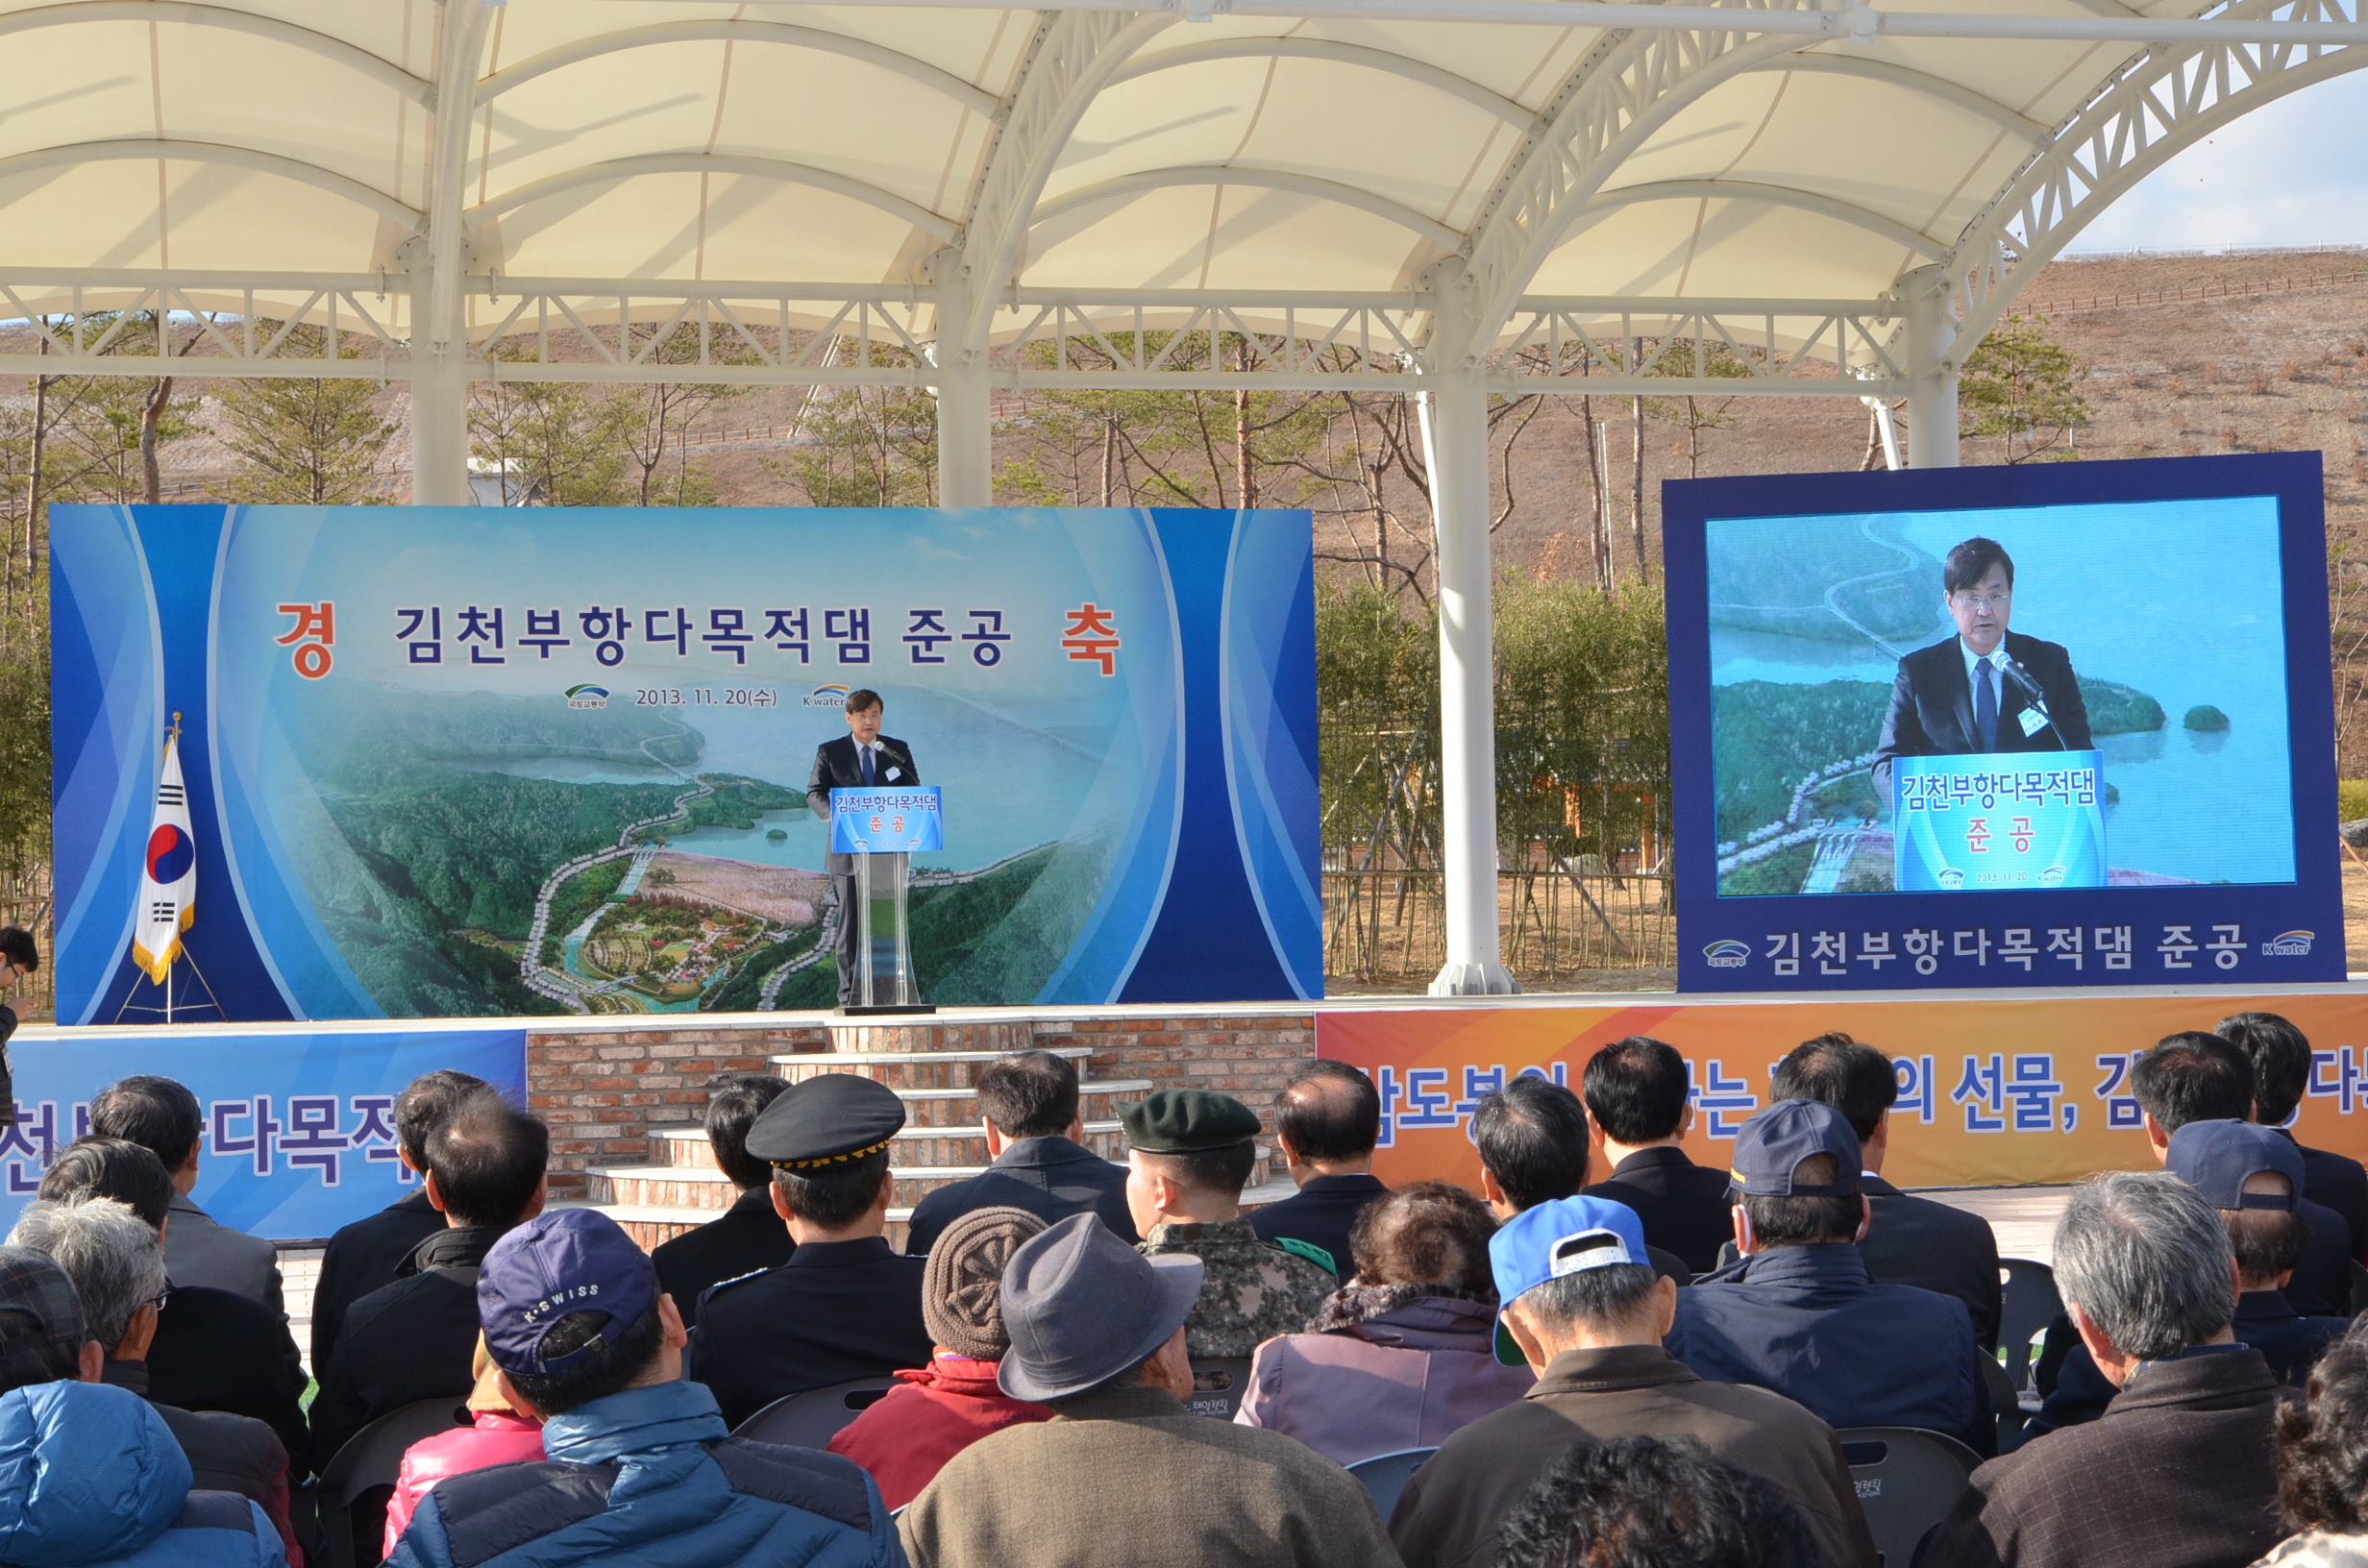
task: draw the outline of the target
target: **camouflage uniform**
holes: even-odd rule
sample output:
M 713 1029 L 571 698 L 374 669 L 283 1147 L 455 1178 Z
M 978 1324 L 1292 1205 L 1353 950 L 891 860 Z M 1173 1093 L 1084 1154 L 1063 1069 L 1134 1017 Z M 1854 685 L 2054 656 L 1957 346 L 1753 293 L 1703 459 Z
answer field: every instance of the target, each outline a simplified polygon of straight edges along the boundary
M 1281 1335 L 1302 1332 L 1340 1284 L 1334 1275 L 1311 1261 L 1262 1240 L 1246 1218 L 1215 1223 L 1169 1223 L 1156 1226 L 1138 1249 L 1147 1256 L 1178 1252 L 1199 1257 L 1205 1268 L 1199 1298 L 1185 1326 L 1188 1357 L 1195 1359 L 1249 1359 L 1259 1343 Z

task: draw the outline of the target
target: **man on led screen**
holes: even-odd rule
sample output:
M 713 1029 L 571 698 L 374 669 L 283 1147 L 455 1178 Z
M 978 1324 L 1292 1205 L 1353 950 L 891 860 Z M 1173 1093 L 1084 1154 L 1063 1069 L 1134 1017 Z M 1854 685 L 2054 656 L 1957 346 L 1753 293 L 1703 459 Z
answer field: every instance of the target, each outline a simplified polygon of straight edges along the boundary
M 2092 742 L 2085 709 L 2066 649 L 2062 646 L 2009 630 L 2015 568 L 1999 543 L 1978 535 L 1952 548 L 1943 566 L 1944 601 L 1959 635 L 1902 656 L 1878 749 L 1874 783 L 1887 796 L 1894 757 L 2090 749 Z

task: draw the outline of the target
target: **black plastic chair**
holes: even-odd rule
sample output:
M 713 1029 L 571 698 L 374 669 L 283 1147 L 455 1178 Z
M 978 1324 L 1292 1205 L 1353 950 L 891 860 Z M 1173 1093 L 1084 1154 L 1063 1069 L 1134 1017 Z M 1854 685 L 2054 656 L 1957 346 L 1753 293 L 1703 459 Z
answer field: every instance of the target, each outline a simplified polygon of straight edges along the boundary
M 1191 1361 L 1196 1386 L 1187 1407 L 1192 1413 L 1222 1420 L 1231 1420 L 1246 1389 L 1251 1362 L 1249 1359 L 1205 1359 Z
M 418 1402 L 401 1408 L 372 1421 L 342 1445 L 320 1473 L 317 1495 L 329 1568 L 351 1568 L 382 1560 L 382 1539 L 375 1535 L 365 1543 L 358 1542 L 355 1511 L 374 1487 L 393 1490 L 404 1455 L 414 1442 L 471 1424 L 463 1395 Z M 361 1523 L 376 1518 L 383 1531 L 383 1500 Z
M 2001 1261 L 2002 1303 L 1999 1347 L 2007 1356 L 2006 1368 L 2018 1397 L 2035 1392 L 2031 1375 L 2038 1354 L 2033 1342 L 2063 1310 L 2050 1265 L 2031 1260 L 2010 1257 Z
M 1881 1563 L 1907 1568 L 1926 1534 L 1950 1512 L 1967 1486 L 1970 1474 L 1981 1461 L 1972 1450 L 1954 1436 L 1917 1429 L 1878 1427 L 1847 1429 L 1838 1433 Z
M 881 1376 L 855 1380 L 790 1395 L 771 1403 L 748 1418 L 731 1433 L 734 1437 L 776 1445 L 822 1448 L 859 1414 L 896 1386 L 894 1378 Z
M 1437 1451 L 1435 1447 L 1394 1452 L 1367 1458 L 1347 1467 L 1348 1473 L 1363 1483 L 1372 1498 L 1381 1519 L 1387 1524 L 1408 1480 Z
M 2010 1378 L 2005 1369 L 1994 1358 L 1977 1353 L 1984 1380 L 1988 1388 L 1997 1429 L 1997 1451 L 2002 1454 L 2010 1452 L 2031 1415 L 2022 1409 Z

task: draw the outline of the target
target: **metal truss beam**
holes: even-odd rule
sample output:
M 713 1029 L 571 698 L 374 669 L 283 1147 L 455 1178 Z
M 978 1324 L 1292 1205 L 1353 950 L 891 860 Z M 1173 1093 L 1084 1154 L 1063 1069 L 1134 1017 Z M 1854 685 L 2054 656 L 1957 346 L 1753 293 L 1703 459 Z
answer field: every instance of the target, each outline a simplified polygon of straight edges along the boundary
M 2179 153 L 2242 114 L 2299 88 L 2368 64 L 2368 27 L 2360 26 L 2364 0 L 2241 0 L 2221 13 L 2229 30 L 2227 38 L 2156 49 L 2132 61 L 2035 150 L 2020 170 L 1963 232 L 1952 250 L 1948 275 L 1960 322 L 1959 343 L 1970 346 L 2003 316 L 2024 285 L 2110 203 Z M 2311 41 L 2337 26 L 2349 29 L 2349 43 Z M 2255 35 L 2282 35 L 2291 42 L 2238 41 Z

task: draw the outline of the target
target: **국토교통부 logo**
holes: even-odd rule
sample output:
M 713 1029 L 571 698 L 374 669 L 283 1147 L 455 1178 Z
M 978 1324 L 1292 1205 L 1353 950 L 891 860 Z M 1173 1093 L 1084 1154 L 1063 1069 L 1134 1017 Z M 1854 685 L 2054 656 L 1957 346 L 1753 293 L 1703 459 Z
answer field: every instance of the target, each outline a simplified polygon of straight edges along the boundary
M 816 688 L 803 698 L 802 706 L 814 708 L 843 708 L 851 689 L 843 684 L 826 684 Z
M 607 704 L 609 694 L 606 689 L 591 684 L 579 684 L 566 689 L 564 694 L 572 709 L 604 709 Z
M 1709 967 L 1726 968 L 1740 968 L 1746 965 L 1749 955 L 1749 947 L 1744 943 L 1729 939 L 1714 943 L 1704 948 L 1705 959 Z
M 2290 930 L 2261 943 L 2260 951 L 2265 956 L 2309 956 L 2316 934 L 2309 931 Z

